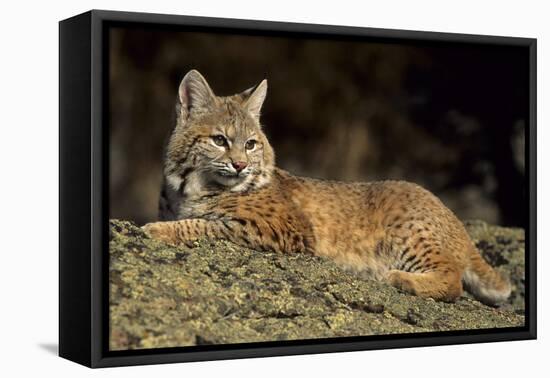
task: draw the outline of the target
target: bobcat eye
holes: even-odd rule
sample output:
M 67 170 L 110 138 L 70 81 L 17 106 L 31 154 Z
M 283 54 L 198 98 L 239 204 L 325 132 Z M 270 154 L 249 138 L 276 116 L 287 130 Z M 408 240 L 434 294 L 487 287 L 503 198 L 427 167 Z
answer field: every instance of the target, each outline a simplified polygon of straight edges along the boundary
M 221 135 L 216 135 L 212 137 L 212 138 L 214 142 L 217 146 L 225 146 L 227 145 L 227 141 L 225 137 Z
M 245 144 L 245 149 L 250 150 L 254 149 L 254 148 L 256 145 L 257 141 L 253 140 L 248 140 Z

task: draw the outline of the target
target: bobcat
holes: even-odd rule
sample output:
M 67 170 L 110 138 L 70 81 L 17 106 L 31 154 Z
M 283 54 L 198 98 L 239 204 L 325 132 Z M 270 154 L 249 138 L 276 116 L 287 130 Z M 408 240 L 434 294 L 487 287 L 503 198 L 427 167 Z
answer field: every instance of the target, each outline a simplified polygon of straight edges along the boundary
M 179 87 L 176 109 L 176 125 L 167 145 L 164 169 L 164 181 L 159 206 L 160 222 L 146 224 L 143 228 L 150 236 L 173 244 L 184 243 L 188 244 L 201 237 L 227 239 L 241 246 L 284 253 L 306 252 L 331 258 L 343 266 L 366 274 L 374 279 L 383 280 L 406 292 L 443 301 L 454 301 L 462 294 L 463 286 L 482 302 L 493 306 L 507 299 L 511 290 L 510 283 L 484 261 L 459 220 L 438 198 L 418 185 L 402 181 L 387 181 L 363 183 L 347 183 L 298 177 L 276 167 L 274 152 L 260 126 L 260 111 L 266 95 L 267 80 L 235 96 L 217 97 L 202 75 L 194 69 L 186 74 Z

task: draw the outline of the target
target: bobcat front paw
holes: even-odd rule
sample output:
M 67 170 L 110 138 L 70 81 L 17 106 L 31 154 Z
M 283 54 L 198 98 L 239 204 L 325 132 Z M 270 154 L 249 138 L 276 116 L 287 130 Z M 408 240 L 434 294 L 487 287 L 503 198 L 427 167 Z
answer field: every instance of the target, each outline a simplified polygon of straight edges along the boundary
M 410 277 L 410 273 L 397 270 L 390 270 L 387 278 L 389 283 L 396 288 L 409 293 L 416 294 L 413 280 Z
M 171 244 L 177 244 L 177 239 L 176 234 L 174 229 L 169 222 L 156 222 L 152 223 L 148 223 L 141 227 L 141 228 L 146 234 L 152 238 Z

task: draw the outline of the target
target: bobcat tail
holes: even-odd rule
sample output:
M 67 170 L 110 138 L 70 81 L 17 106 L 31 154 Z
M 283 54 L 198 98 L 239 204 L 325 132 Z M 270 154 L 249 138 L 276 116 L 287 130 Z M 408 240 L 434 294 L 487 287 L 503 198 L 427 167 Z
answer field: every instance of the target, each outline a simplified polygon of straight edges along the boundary
M 466 268 L 462 278 L 466 289 L 478 300 L 488 305 L 494 306 L 505 301 L 509 296 L 511 292 L 511 286 L 509 281 L 487 263 L 479 253 L 476 248 L 472 248 L 469 257 L 469 264 Z

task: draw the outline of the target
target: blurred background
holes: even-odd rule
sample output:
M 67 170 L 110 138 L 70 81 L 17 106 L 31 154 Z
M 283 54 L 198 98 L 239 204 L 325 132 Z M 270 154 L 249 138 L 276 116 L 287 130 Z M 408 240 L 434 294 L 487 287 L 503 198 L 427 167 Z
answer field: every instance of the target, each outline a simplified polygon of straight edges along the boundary
M 525 131 L 528 114 L 528 54 L 525 48 L 466 44 L 401 42 L 382 40 L 336 40 L 320 36 L 306 39 L 287 37 L 112 27 L 109 35 L 110 167 L 110 217 L 132 220 L 139 224 L 156 220 L 162 172 L 163 146 L 173 127 L 176 95 L 180 81 L 188 70 L 195 68 L 203 74 L 217 95 L 230 95 L 248 88 L 267 78 L 270 85 L 262 116 L 264 129 L 276 153 L 278 166 L 298 175 L 341 180 L 364 181 L 386 179 L 402 179 L 418 183 L 435 193 L 462 219 L 480 219 L 500 225 L 525 227 L 526 220 Z

